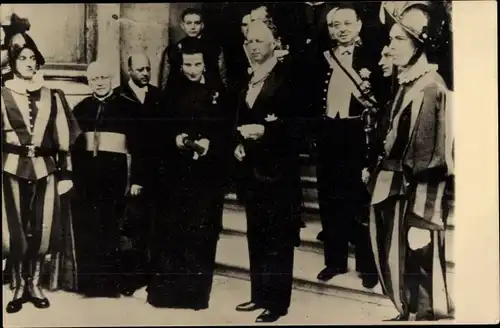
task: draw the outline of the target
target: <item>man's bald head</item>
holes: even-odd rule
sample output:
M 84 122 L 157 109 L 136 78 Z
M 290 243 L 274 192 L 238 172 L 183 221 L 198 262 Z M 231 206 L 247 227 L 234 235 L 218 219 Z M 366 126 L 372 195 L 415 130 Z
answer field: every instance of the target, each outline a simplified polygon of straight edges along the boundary
M 151 66 L 149 57 L 146 54 L 140 53 L 129 56 L 128 61 L 128 65 L 130 77 L 135 84 L 140 87 L 144 87 L 150 82 L 151 70 Z

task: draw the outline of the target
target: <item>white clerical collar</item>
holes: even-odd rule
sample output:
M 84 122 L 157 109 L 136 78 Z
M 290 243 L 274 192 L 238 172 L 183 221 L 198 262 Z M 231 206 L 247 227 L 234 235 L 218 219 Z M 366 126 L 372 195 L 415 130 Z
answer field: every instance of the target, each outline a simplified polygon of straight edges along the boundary
M 253 66 L 253 79 L 259 79 L 263 77 L 269 73 L 274 68 L 278 61 L 275 55 L 271 56 L 267 61 L 262 64 L 256 64 L 256 62 Z
M 102 102 L 103 101 L 110 97 L 113 93 L 113 89 L 111 89 L 108 94 L 105 94 L 107 95 L 101 97 L 101 96 L 96 95 L 98 94 L 93 93 L 93 97 Z
M 142 87 L 137 86 L 133 80 L 131 79 L 129 79 L 128 83 L 132 90 L 137 94 L 146 93 L 148 91 L 148 87 L 147 85 L 141 88 Z
M 318 6 L 323 4 L 326 2 L 304 2 L 307 4 L 311 6 Z
M 43 86 L 43 75 L 41 72 L 37 72 L 31 80 L 27 80 L 19 78 L 15 73 L 12 79 L 5 82 L 5 87 L 6 87 L 20 94 L 25 94 L 29 91 L 35 91 L 41 89 Z
M 422 54 L 417 61 L 417 62 L 407 69 L 403 69 L 398 75 L 398 80 L 399 84 L 407 84 L 412 82 L 416 80 L 426 74 L 433 71 L 437 71 L 438 65 L 429 63 L 426 55 Z

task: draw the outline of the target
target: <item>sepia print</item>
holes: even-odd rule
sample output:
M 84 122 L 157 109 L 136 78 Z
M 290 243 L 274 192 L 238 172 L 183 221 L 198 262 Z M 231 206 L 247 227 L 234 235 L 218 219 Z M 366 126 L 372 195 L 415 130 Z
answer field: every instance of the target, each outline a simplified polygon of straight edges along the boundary
M 31 317 L 30 326 L 180 325 L 245 324 L 337 324 L 427 321 L 451 322 L 455 319 L 454 283 L 455 134 L 452 126 L 454 81 L 451 1 L 283 2 L 8 4 L 1 4 L 2 126 L 2 242 L 4 323 Z

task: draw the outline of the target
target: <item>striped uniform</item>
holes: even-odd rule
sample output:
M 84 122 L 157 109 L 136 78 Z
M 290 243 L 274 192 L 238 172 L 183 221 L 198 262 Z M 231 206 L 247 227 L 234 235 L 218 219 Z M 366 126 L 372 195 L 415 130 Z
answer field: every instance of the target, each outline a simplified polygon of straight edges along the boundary
M 31 98 L 16 80 L 8 80 L 2 90 L 1 97 L 2 141 L 3 139 L 2 156 L 2 252 L 13 259 L 23 259 L 28 252 L 34 256 L 61 251 L 64 234 L 70 226 L 61 215 L 60 198 L 57 192 L 57 181 L 70 178 L 71 164 L 69 149 L 80 132 L 79 128 L 66 101 L 64 94 L 59 90 L 52 90 L 44 87 L 34 92 L 38 95 Z M 13 148 L 28 145 L 34 146 L 34 158 L 29 153 L 9 151 L 9 147 Z
M 436 70 L 428 69 L 414 79 L 401 84 L 392 107 L 390 126 L 385 141 L 385 155 L 372 174 L 368 187 L 372 196 L 370 222 L 370 235 L 378 272 L 384 292 L 390 297 L 399 312 L 403 315 L 407 315 L 409 311 L 418 313 L 417 318 L 449 316 L 454 310 L 449 295 L 446 277 L 445 250 L 445 231 L 453 199 L 453 134 L 451 128 L 451 108 L 449 91 Z M 413 232 L 408 233 L 411 227 L 420 228 L 415 238 Z M 428 64 L 416 68 L 420 69 L 432 67 Z

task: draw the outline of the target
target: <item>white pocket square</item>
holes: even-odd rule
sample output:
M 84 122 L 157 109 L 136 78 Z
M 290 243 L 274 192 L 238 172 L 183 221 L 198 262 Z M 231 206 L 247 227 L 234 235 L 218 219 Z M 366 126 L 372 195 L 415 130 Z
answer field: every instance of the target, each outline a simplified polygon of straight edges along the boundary
M 278 118 L 274 115 L 276 114 L 268 114 L 265 119 L 266 122 L 272 122 L 277 120 Z

